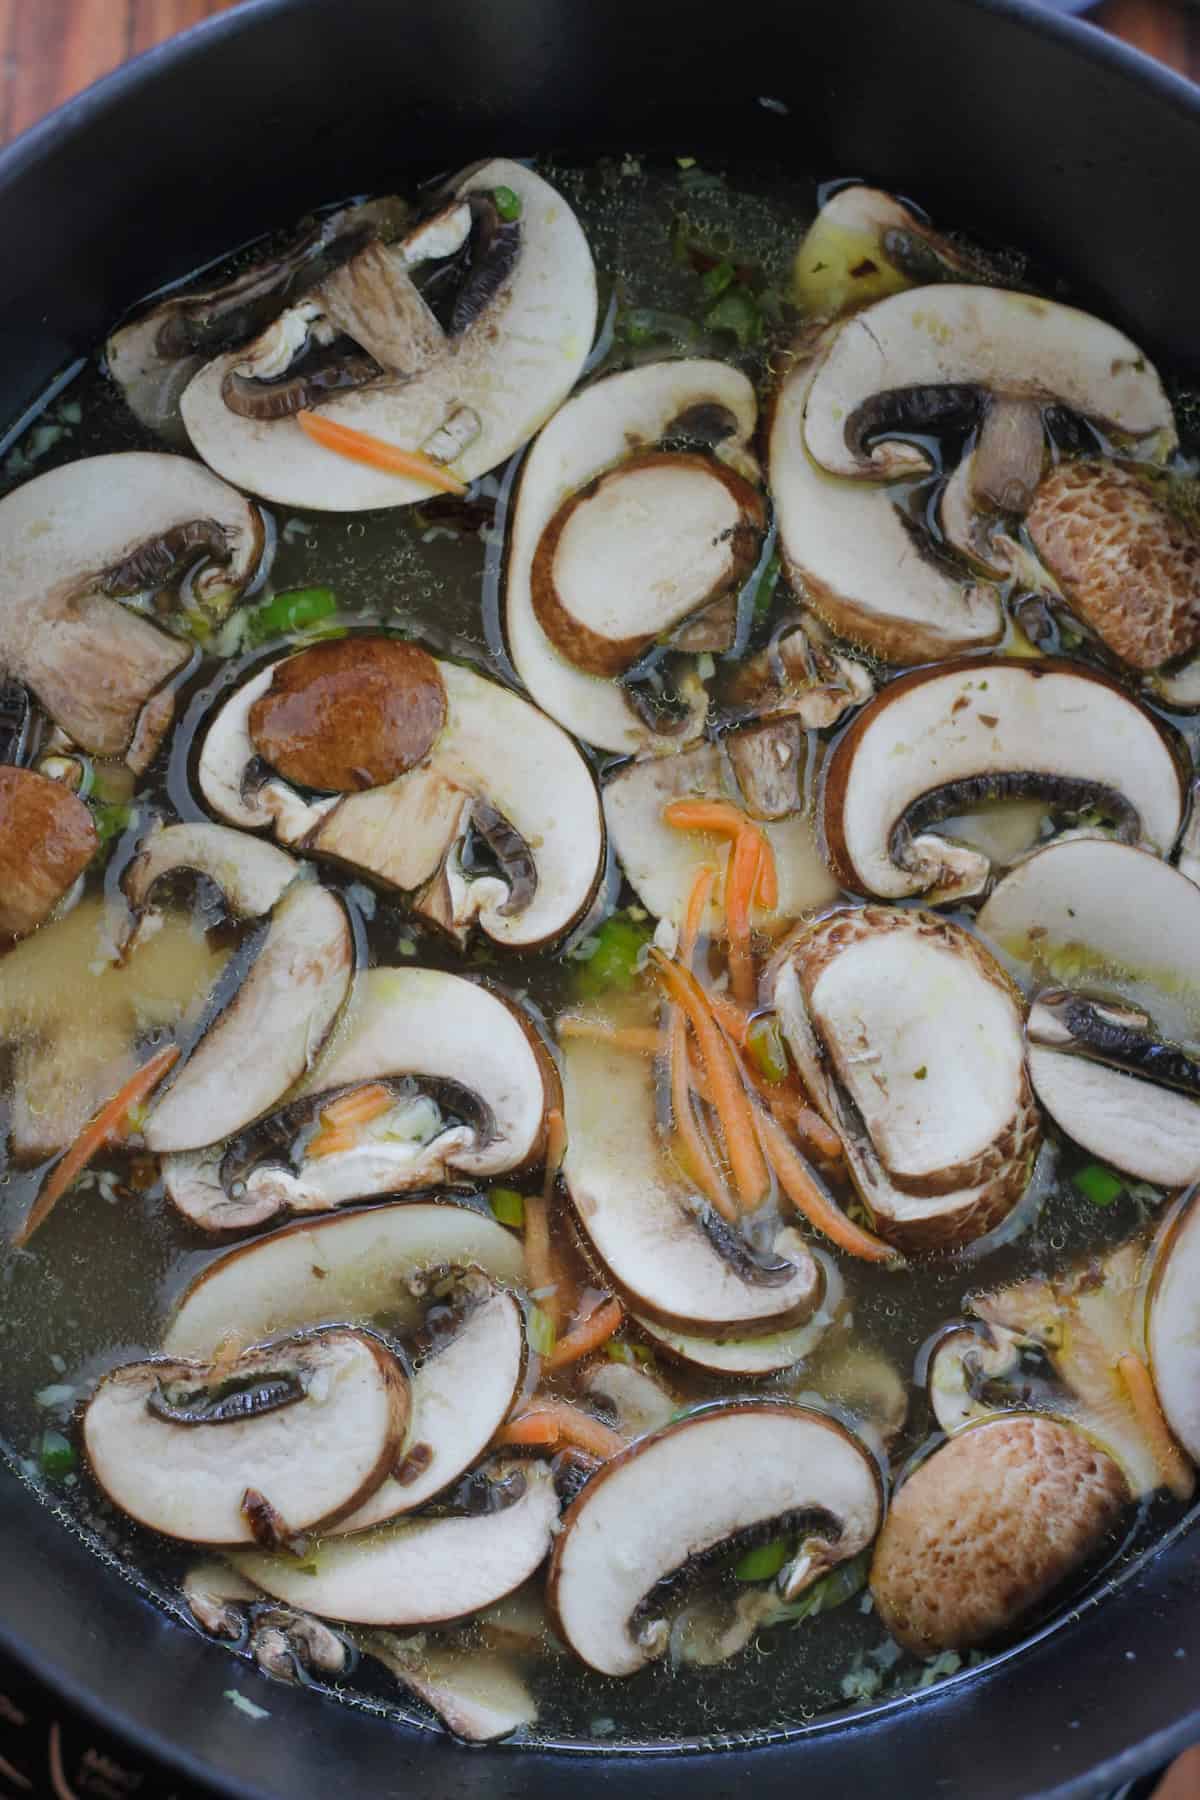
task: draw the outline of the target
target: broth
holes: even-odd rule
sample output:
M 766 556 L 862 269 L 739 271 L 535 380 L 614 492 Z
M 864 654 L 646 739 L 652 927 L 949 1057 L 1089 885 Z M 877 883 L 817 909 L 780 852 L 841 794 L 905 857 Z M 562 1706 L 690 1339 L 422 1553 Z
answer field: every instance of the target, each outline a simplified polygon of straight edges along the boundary
M 175 730 L 130 793 L 110 771 L 101 815 L 110 840 L 89 868 L 78 909 L 48 931 L 77 933 L 56 1001 L 68 1047 L 101 1030 L 117 1008 L 89 990 L 88 911 L 113 894 L 150 818 L 209 819 L 195 782 L 199 739 L 224 695 L 286 648 L 313 642 L 322 630 L 393 632 L 505 682 L 514 679 L 501 629 L 502 552 L 521 454 L 474 483 L 467 498 L 343 516 L 267 506 L 276 535 L 265 583 L 221 630 L 200 641 L 178 685 Z M 200 1553 L 135 1526 L 102 1498 L 75 1456 L 46 1468 L 47 1431 L 77 1443 L 76 1408 L 105 1370 L 159 1351 L 166 1314 L 190 1280 L 229 1246 L 196 1230 L 168 1204 L 156 1164 L 141 1149 L 107 1148 L 26 1249 L 9 1252 L 2 1265 L 0 1432 L 13 1464 L 70 1528 L 167 1608 L 186 1618 L 178 1584 Z M 601 274 L 601 330 L 589 374 L 680 351 L 715 355 L 747 371 L 762 393 L 785 366 L 794 319 L 780 304 L 798 239 L 827 191 L 776 171 L 623 158 L 542 168 L 577 213 Z M 923 1347 L 963 1309 L 964 1295 L 1066 1268 L 1151 1228 L 1167 1198 L 1147 1183 L 1122 1179 L 1103 1205 L 1075 1178 L 1095 1161 L 1048 1126 L 1029 1193 L 998 1231 L 946 1258 L 914 1259 L 900 1274 L 839 1257 L 848 1297 L 841 1319 L 802 1363 L 759 1381 L 736 1382 L 673 1359 L 627 1322 L 620 1341 L 665 1379 L 681 1408 L 742 1393 L 828 1400 L 839 1352 L 848 1341 L 885 1359 L 908 1387 L 907 1418 L 888 1450 L 893 1477 L 927 1449 L 938 1427 L 913 1368 Z M 978 1650 L 923 1661 L 892 1642 L 874 1607 L 864 1572 L 840 1605 L 757 1633 L 745 1653 L 719 1666 L 674 1668 L 669 1657 L 624 1682 L 596 1675 L 547 1647 L 529 1666 L 540 1718 L 523 1736 L 556 1743 L 612 1745 L 726 1741 L 789 1730 L 833 1709 L 877 1703 L 988 1659 Z M 477 935 L 462 952 L 393 893 L 350 870 L 323 863 L 320 880 L 343 898 L 369 963 L 482 973 L 552 1031 L 555 1020 L 585 1000 L 598 919 L 588 920 L 561 951 L 519 956 Z M 85 455 L 161 446 L 128 410 L 97 355 L 81 365 L 5 452 L 3 491 Z M 251 927 L 229 928 L 207 887 L 182 886 L 170 898 L 180 989 L 137 1019 L 137 1042 L 162 1033 L 228 956 L 229 983 L 258 945 Z M 763 339 L 747 344 L 702 322 L 706 276 L 734 254 L 761 273 Z M 1158 1030 L 1191 1043 L 1200 1039 L 1200 996 L 1135 970 L 1109 965 L 1087 972 L 1094 986 L 1144 1003 L 1152 993 Z M 332 588 L 338 610 L 318 628 L 246 643 L 240 621 L 276 593 Z M 1182 1517 L 1182 1505 L 1161 1494 L 1141 1506 L 1089 1566 L 1093 1584 L 1124 1568 Z M 336 1691 L 346 1701 L 428 1720 L 378 1664 L 364 1657 Z M 1042 815 L 1024 804 L 951 822 L 965 842 L 1034 842 Z M 653 1022 L 649 983 L 609 990 L 598 979 L 589 1003 L 623 1025 Z M 0 1178 L 4 1227 L 16 1231 L 44 1174 L 11 1163 Z M 784 575 L 752 618 L 747 657 L 762 647 L 795 604 Z M 558 1249 L 584 1291 L 608 1286 L 582 1256 L 560 1205 Z M 654 923 L 614 866 L 607 901 L 647 937 Z M 1021 258 L 1005 251 L 990 261 L 998 280 L 1044 288 Z M 718 724 L 736 715 L 733 663 L 717 674 Z M 993 946 L 1013 972 L 1028 975 L 1030 945 L 1009 941 Z M 1062 978 L 1069 947 L 1038 947 L 1050 976 Z M 698 269 L 687 242 L 716 246 L 717 264 Z M 534 1191 L 538 1183 L 502 1174 L 488 1187 Z M 1049 1610 L 1079 1603 L 1079 1582 L 1050 1599 Z M 0 1007 L 11 1005 L 11 965 L 0 965 Z M 597 773 L 617 759 L 583 747 Z M 961 444 L 937 442 L 935 453 L 955 461 Z M 570 1394 L 576 1369 L 568 1367 L 553 1385 Z M 1002 651 L 1020 643 L 1011 615 Z M 714 945 L 707 972 L 717 976 L 722 960 Z M 1172 720 L 1194 742 L 1190 718 Z M 1066 654 L 1093 657 L 1086 642 Z

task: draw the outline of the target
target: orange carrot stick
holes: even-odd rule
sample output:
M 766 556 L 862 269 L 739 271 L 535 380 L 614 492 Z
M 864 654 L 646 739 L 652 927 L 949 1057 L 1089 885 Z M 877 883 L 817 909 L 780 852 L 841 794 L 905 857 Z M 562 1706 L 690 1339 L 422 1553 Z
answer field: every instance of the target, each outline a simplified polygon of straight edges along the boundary
M 623 1308 L 615 1298 L 609 1298 L 594 1309 L 586 1318 L 560 1338 L 542 1366 L 547 1369 L 555 1369 L 578 1360 L 607 1341 L 621 1326 L 624 1316 Z
M 49 1215 L 60 1198 L 74 1183 L 97 1153 L 107 1145 L 128 1135 L 131 1128 L 128 1116 L 133 1108 L 144 1101 L 177 1061 L 180 1053 L 178 1046 L 169 1044 L 152 1055 L 93 1117 L 50 1172 L 15 1240 L 18 1246 L 24 1246 Z
M 524 1203 L 524 1241 L 528 1289 L 538 1295 L 537 1304 L 558 1332 L 565 1313 L 565 1296 L 552 1250 L 549 1217 L 551 1199 L 565 1147 L 565 1129 L 561 1110 L 554 1108 L 547 1114 L 545 1180 L 542 1194 L 526 1196 Z
M 391 473 L 420 481 L 435 489 L 460 496 L 466 493 L 467 485 L 443 466 L 419 451 L 408 451 L 316 412 L 301 410 L 295 416 L 296 422 L 308 437 L 317 444 L 348 459 Z
M 602 1020 L 569 1015 L 559 1018 L 556 1029 L 559 1037 L 599 1043 L 634 1053 L 653 1055 L 660 1054 L 663 1048 L 662 1033 L 655 1027 L 616 1027 Z
M 892 1246 L 858 1226 L 828 1198 L 793 1146 L 780 1124 L 768 1114 L 760 1114 L 759 1121 L 764 1143 L 780 1185 L 798 1211 L 815 1227 L 842 1249 L 862 1260 L 877 1263 L 897 1263 L 902 1260 Z
M 736 1223 L 738 1212 L 698 1124 L 692 1107 L 687 1019 L 679 1006 L 669 1008 L 668 1048 L 672 1112 L 676 1131 L 676 1155 L 691 1180 L 729 1223 Z M 680 962 L 690 967 L 716 873 L 711 867 L 701 867 L 692 883 L 679 938 Z
M 769 1175 L 755 1131 L 753 1110 L 730 1050 L 710 1010 L 706 994 L 690 971 L 671 961 L 655 948 L 650 948 L 649 957 L 671 998 L 682 1008 L 695 1035 L 699 1051 L 708 1075 L 736 1186 L 744 1206 L 757 1207 L 769 1189 Z
M 755 885 L 755 897 L 757 905 L 768 911 L 774 910 L 779 904 L 778 875 L 776 862 L 772 846 L 765 832 L 758 832 L 760 853 Z
M 747 816 L 730 801 L 719 799 L 678 799 L 667 803 L 663 809 L 663 819 L 672 829 L 706 831 L 735 838 L 747 827 Z
M 573 1446 L 600 1460 L 606 1460 L 626 1449 L 625 1440 L 615 1431 L 588 1413 L 566 1401 L 548 1396 L 535 1396 L 526 1411 L 502 1427 L 493 1440 L 495 1445 L 541 1445 L 552 1447 L 564 1444 Z
M 751 1017 L 749 1012 L 724 995 L 708 992 L 707 997 L 709 1006 L 721 1028 L 730 1039 L 741 1049 L 745 1049 Z
M 1124 1384 L 1130 1403 L 1154 1456 L 1165 1484 L 1176 1500 L 1189 1500 L 1196 1485 L 1194 1472 L 1176 1442 L 1165 1420 L 1152 1377 L 1140 1357 L 1131 1352 L 1118 1357 L 1117 1371 Z
M 753 960 L 750 912 L 753 894 L 759 878 L 761 838 L 750 829 L 742 829 L 735 838 L 727 865 L 724 895 L 731 984 L 735 1001 L 746 1008 L 754 1004 L 757 986 Z
M 382 1083 L 375 1082 L 350 1090 L 322 1108 L 320 1114 L 322 1124 L 331 1128 L 369 1123 L 389 1109 L 393 1102 L 391 1091 Z
M 794 1135 L 802 1138 L 809 1149 L 826 1161 L 840 1161 L 844 1154 L 844 1147 L 840 1137 L 815 1110 L 805 1104 L 799 1096 L 786 1094 L 768 1094 L 763 1094 L 779 1122 Z

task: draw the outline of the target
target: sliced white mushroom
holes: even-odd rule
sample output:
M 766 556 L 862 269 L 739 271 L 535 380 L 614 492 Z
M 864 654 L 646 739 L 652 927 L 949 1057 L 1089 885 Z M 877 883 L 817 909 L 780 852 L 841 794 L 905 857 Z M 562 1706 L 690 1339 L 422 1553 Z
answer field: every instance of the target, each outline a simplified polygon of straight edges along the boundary
M 237 826 L 269 830 L 284 843 L 349 865 L 393 887 L 418 891 L 414 906 L 461 939 L 476 921 L 488 936 L 512 948 L 530 948 L 559 937 L 586 913 L 601 878 L 604 854 L 603 819 L 594 780 L 582 755 L 561 729 L 514 693 L 466 668 L 421 654 L 444 696 L 444 721 L 416 766 L 365 791 L 311 800 L 264 766 L 252 733 L 254 709 L 270 696 L 277 663 L 262 670 L 228 699 L 207 730 L 198 771 L 201 790 L 212 809 Z M 359 717 L 363 686 L 372 682 L 383 639 L 357 638 L 317 648 L 351 652 L 360 662 L 337 687 L 335 717 L 350 729 Z M 290 739 L 289 748 L 340 759 L 328 714 L 308 740 Z M 464 864 L 464 850 L 482 839 L 495 867 L 480 873 Z M 385 714 L 366 735 L 366 748 L 381 750 L 389 740 Z M 323 682 L 326 658 L 311 650 L 283 663 L 306 663 Z M 427 670 L 419 678 L 423 694 L 430 678 Z
M 986 949 L 962 927 L 930 913 L 868 906 L 834 913 L 795 934 L 774 967 L 774 1001 L 785 1038 L 814 1102 L 844 1143 L 848 1168 L 882 1235 L 906 1249 L 945 1249 L 987 1232 L 1014 1206 L 1028 1184 L 1040 1135 L 1037 1111 L 1024 1067 L 1023 1012 L 1018 992 Z
M 152 1108 L 144 1130 L 147 1147 L 156 1152 L 191 1150 L 227 1137 L 271 1107 L 312 1066 L 348 993 L 353 969 L 353 944 L 345 908 L 331 892 L 306 882 L 284 897 L 273 913 L 264 941 L 234 997 L 204 1034 L 177 1077 Z
M 128 757 L 137 769 L 144 768 L 171 720 L 172 702 L 165 686 L 191 656 L 191 645 L 170 635 L 119 599 L 157 590 L 204 559 L 194 578 L 194 594 L 211 612 L 224 612 L 249 583 L 262 553 L 263 525 L 256 508 L 192 460 L 163 454 L 131 452 L 74 461 L 23 484 L 0 501 L 0 667 L 25 683 L 74 743 L 93 754 Z
M 527 1017 L 497 992 L 443 970 L 377 968 L 360 974 L 348 1007 L 349 1022 L 285 1107 L 253 1125 L 235 1141 L 164 1161 L 166 1191 L 181 1211 L 205 1229 L 226 1230 L 261 1223 L 283 1211 L 317 1212 L 376 1194 L 440 1185 L 465 1175 L 494 1175 L 530 1163 L 541 1149 L 551 1067 Z M 330 1151 L 311 1144 L 324 1105 L 363 1085 L 382 1085 L 390 1090 L 392 1105 L 360 1128 L 355 1143 Z
M 259 1590 L 232 1571 L 227 1564 L 214 1559 L 193 1565 L 186 1573 L 181 1586 L 182 1596 L 193 1617 L 202 1630 L 213 1636 L 235 1642 L 244 1636 L 246 1629 L 245 1607 L 260 1598 Z
M 1159 1400 L 1169 1426 L 1193 1462 L 1200 1463 L 1200 1206 L 1188 1199 L 1166 1227 L 1156 1253 L 1146 1324 L 1149 1358 Z
M 1161 456 L 1177 442 L 1172 410 L 1156 370 L 1136 344 L 1111 325 L 1077 309 L 1026 294 L 974 285 L 947 284 L 888 296 L 846 321 L 835 335 L 809 392 L 804 437 L 814 460 L 835 475 L 882 478 L 927 471 L 930 458 L 912 443 L 896 442 L 896 434 L 912 435 L 949 414 L 978 416 L 983 395 L 1062 405 Z
M 829 1417 L 799 1408 L 756 1402 L 699 1412 L 645 1439 L 601 1468 L 568 1510 L 555 1545 L 548 1578 L 548 1602 L 557 1630 L 578 1657 L 601 1674 L 628 1676 L 666 1651 L 670 1627 L 658 1613 L 659 1585 L 694 1558 L 755 1529 L 817 1515 L 800 1553 L 808 1555 L 807 1583 L 863 1550 L 876 1534 L 882 1517 L 882 1495 L 876 1466 L 851 1435 Z
M 1113 819 L 1123 837 L 1167 856 L 1181 827 L 1188 795 L 1175 742 L 1156 718 L 1107 678 L 1070 662 L 972 659 L 909 674 L 888 685 L 855 719 L 826 764 L 823 818 L 831 870 L 850 891 L 891 899 L 921 894 L 937 902 L 981 892 L 988 880 L 990 864 L 981 853 L 947 840 L 932 829 L 940 820 L 996 799 L 1031 797 L 1077 810 L 1093 807 Z
M 189 822 L 165 826 L 157 824 L 142 839 L 137 853 L 122 875 L 122 888 L 135 913 L 147 907 L 156 883 L 168 875 L 182 873 L 203 875 L 218 887 L 230 912 L 239 919 L 257 918 L 270 911 L 295 878 L 301 865 L 281 850 L 233 829 L 206 823 Z
M 754 1378 L 768 1376 L 792 1368 L 814 1354 L 845 1307 L 845 1284 L 837 1261 L 817 1244 L 810 1251 L 822 1269 L 823 1287 L 820 1307 L 805 1323 L 785 1330 L 747 1336 L 706 1337 L 676 1330 L 652 1319 L 635 1315 L 638 1327 L 657 1342 L 666 1353 L 682 1362 L 722 1376 Z
M 505 629 L 514 665 L 536 703 L 587 743 L 625 754 L 664 743 L 664 739 L 631 704 L 622 686 L 569 660 L 545 632 L 534 607 L 533 568 L 547 531 L 569 502 L 610 470 L 675 436 L 709 435 L 718 461 L 744 478 L 756 472 L 750 448 L 757 416 L 753 387 L 743 374 L 718 362 L 687 359 L 657 363 L 603 378 L 573 397 L 544 427 L 524 463 L 513 516 L 506 577 Z M 672 518 L 655 511 L 654 518 L 639 522 L 638 539 L 671 574 L 671 594 L 676 596 L 675 578 L 693 552 L 691 531 L 677 534 Z M 628 580 L 623 551 L 614 542 L 591 575 L 597 600 L 624 609 Z M 706 704 L 704 695 L 679 736 L 696 736 L 702 728 Z M 578 532 L 594 514 L 595 500 L 573 513 Z M 608 625 L 609 634 L 637 635 L 641 626 L 627 618 L 622 626 Z M 619 502 L 624 482 L 596 490 Z M 704 502 L 712 497 L 709 482 L 694 492 Z M 627 494 L 638 494 L 630 475 Z M 699 595 L 699 581 L 688 591 Z
M 1029 1074 L 1041 1104 L 1067 1136 L 1098 1157 L 1139 1178 L 1170 1188 L 1186 1185 L 1200 1176 L 1200 1062 L 1153 1032 L 1148 1016 L 1140 1010 L 1067 990 L 1048 990 L 1033 1004 L 1027 1025 Z
M 235 1569 L 263 1590 L 288 1604 L 346 1623 L 397 1627 L 435 1625 L 466 1617 L 514 1590 L 534 1572 L 549 1550 L 559 1511 L 552 1472 L 544 1462 L 497 1463 L 492 1472 L 499 1480 L 518 1475 L 521 1495 L 499 1509 L 466 1516 L 442 1516 L 392 1522 L 351 1537 L 327 1537 L 301 1561 L 295 1557 L 237 1551 L 232 1558 Z
M 911 516 L 888 489 L 831 476 L 811 458 L 804 436 L 805 405 L 820 362 L 800 361 L 791 369 L 778 395 L 771 427 L 769 466 L 781 548 L 793 586 L 834 631 L 893 663 L 923 662 L 995 644 L 1004 632 L 1004 617 L 997 589 L 953 564 L 922 523 Z
M 971 272 L 976 265 L 966 253 L 892 195 L 864 184 L 843 186 L 825 202 L 803 238 L 792 267 L 792 293 L 798 305 L 809 315 L 828 319 L 873 302 L 890 293 Z
M 469 1308 L 450 1341 L 437 1344 L 416 1369 L 411 1381 L 411 1414 L 407 1438 L 392 1473 L 362 1506 L 337 1526 L 338 1533 L 358 1532 L 419 1508 L 445 1490 L 480 1459 L 519 1397 L 525 1370 L 525 1335 L 519 1302 L 509 1293 L 496 1291 Z
M 380 1341 L 360 1332 L 336 1329 L 250 1351 L 229 1365 L 155 1360 L 125 1365 L 104 1377 L 84 1416 L 83 1439 L 92 1472 L 110 1501 L 141 1523 L 172 1537 L 221 1546 L 262 1542 L 265 1529 L 281 1538 L 328 1525 L 355 1509 L 379 1487 L 397 1458 L 409 1419 L 408 1377 Z
M 726 798 L 741 804 L 746 797 L 717 746 L 705 743 L 670 757 L 636 760 L 622 767 L 604 786 L 604 809 L 611 841 L 622 868 L 646 910 L 679 926 L 697 870 L 706 863 L 720 870 L 729 855 L 729 843 L 707 834 L 680 831 L 664 823 L 663 808 L 677 798 Z M 835 899 L 837 888 L 819 852 L 811 823 L 804 810 L 798 769 L 789 776 L 792 798 L 787 816 L 768 820 L 763 827 L 773 852 L 778 875 L 778 906 L 757 915 L 767 927 L 814 911 Z M 722 921 L 718 901 L 711 902 L 705 929 L 716 930 Z M 713 891 L 721 893 L 720 874 Z
M 601 1044 L 571 1038 L 563 1049 L 564 1106 L 568 1143 L 562 1171 L 580 1229 L 610 1275 L 638 1311 L 672 1327 L 714 1337 L 771 1330 L 806 1321 L 820 1305 L 823 1282 L 819 1265 L 792 1233 L 780 1232 L 760 1257 L 738 1235 L 707 1214 L 696 1193 L 668 1161 L 658 1132 L 653 1074 L 647 1061 Z
M 679 1397 L 672 1393 L 652 1374 L 636 1364 L 603 1358 L 586 1368 L 579 1381 L 582 1391 L 611 1411 L 620 1430 L 629 1437 L 639 1437 L 669 1423 L 679 1409 Z
M 527 1683 L 510 1662 L 489 1649 L 478 1651 L 428 1642 L 424 1636 L 406 1640 L 378 1630 L 361 1637 L 362 1647 L 441 1718 L 452 1733 L 470 1743 L 488 1743 L 509 1737 L 516 1729 L 536 1723 L 539 1710 Z
M 588 245 L 570 207 L 555 189 L 522 164 L 495 158 L 455 178 L 441 206 L 437 231 L 428 222 L 390 249 L 375 241 L 278 318 L 262 351 L 285 347 L 278 372 L 255 345 L 218 357 L 193 378 L 182 399 L 183 420 L 198 453 L 229 480 L 285 505 L 351 511 L 418 502 L 429 496 L 426 483 L 380 472 L 327 451 L 307 437 L 290 413 L 316 403 L 322 416 L 409 450 L 429 451 L 457 416 L 473 413 L 479 429 L 453 458 L 455 472 L 468 482 L 496 466 L 529 439 L 572 388 L 592 344 L 596 315 L 595 275 Z M 442 324 L 416 289 L 408 270 L 440 261 L 452 279 L 463 244 L 450 220 L 462 220 L 461 205 L 472 215 L 464 276 Z M 312 342 L 328 345 L 336 338 L 349 348 L 316 388 L 292 372 L 292 356 Z M 507 222 L 497 211 L 494 195 L 505 188 L 515 197 L 521 213 Z
M 257 1241 L 233 1249 L 206 1265 L 181 1296 L 163 1339 L 166 1355 L 211 1358 L 232 1332 L 251 1341 L 334 1320 L 364 1323 L 380 1318 L 397 1334 L 416 1329 L 424 1314 L 424 1287 L 436 1269 L 478 1268 L 506 1287 L 521 1286 L 526 1274 L 521 1240 L 480 1210 L 452 1203 L 407 1201 L 287 1226 Z

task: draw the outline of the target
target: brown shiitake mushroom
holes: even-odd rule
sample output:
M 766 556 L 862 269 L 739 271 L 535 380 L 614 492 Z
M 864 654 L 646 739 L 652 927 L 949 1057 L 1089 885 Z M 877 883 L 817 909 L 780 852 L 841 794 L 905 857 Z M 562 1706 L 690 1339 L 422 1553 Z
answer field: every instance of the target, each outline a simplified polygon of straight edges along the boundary
M 0 766 L 0 941 L 24 936 L 43 922 L 64 897 L 96 851 L 99 840 L 89 808 L 61 783 L 27 769 Z
M 1130 1500 L 1128 1485 L 1116 1462 L 1073 1426 L 1026 1414 L 987 1421 L 960 1434 L 924 1462 L 898 1491 L 875 1549 L 870 1584 L 883 1623 L 900 1644 L 922 1656 L 987 1643 L 1011 1630 L 1097 1551 Z

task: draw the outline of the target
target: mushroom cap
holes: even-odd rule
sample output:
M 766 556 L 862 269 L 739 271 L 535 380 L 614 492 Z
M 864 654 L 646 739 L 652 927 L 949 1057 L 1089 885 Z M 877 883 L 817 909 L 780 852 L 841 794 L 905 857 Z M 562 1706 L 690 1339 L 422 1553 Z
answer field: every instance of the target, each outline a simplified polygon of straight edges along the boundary
M 1135 670 L 1146 671 L 1193 652 L 1200 643 L 1200 538 L 1146 479 L 1105 459 L 1060 462 L 1039 485 L 1025 523 L 1036 551 L 1073 610 L 1117 657 Z
M 1189 1200 L 1166 1228 L 1155 1259 L 1147 1323 L 1147 1344 L 1159 1400 L 1168 1424 L 1194 1462 L 1200 1463 L 1200 1206 Z
M 455 1736 L 471 1743 L 490 1743 L 506 1737 L 520 1727 L 535 1724 L 539 1710 L 523 1674 L 491 1649 L 473 1650 L 416 1638 L 401 1639 L 377 1630 L 361 1638 L 362 1648 L 437 1714 Z
M 319 790 L 351 793 L 389 783 L 423 759 L 443 729 L 446 713 L 445 690 L 435 660 L 418 645 L 377 637 L 354 637 L 318 644 L 272 665 L 270 686 L 253 702 L 248 720 L 251 742 L 268 764 L 292 784 Z
M 830 1561 L 843 1561 L 859 1553 L 875 1536 L 883 1509 L 880 1479 L 875 1463 L 845 1428 L 826 1414 L 772 1402 L 733 1403 L 698 1412 L 643 1439 L 603 1465 L 568 1509 L 555 1543 L 547 1581 L 548 1606 L 557 1631 L 580 1659 L 603 1674 L 627 1676 L 644 1666 L 656 1651 L 636 1630 L 635 1615 L 661 1582 L 694 1558 L 749 1529 L 794 1515 L 819 1514 L 829 1519 Z
M 94 854 L 100 841 L 89 808 L 61 783 L 27 769 L 0 765 L 0 939 L 23 937 L 42 923 L 68 892 Z
M 989 878 L 987 858 L 906 823 L 917 806 L 931 821 L 989 797 L 1070 794 L 1077 805 L 1096 798 L 1123 808 L 1123 829 L 1136 830 L 1144 846 L 1169 855 L 1182 823 L 1188 796 L 1177 742 L 1159 720 L 1110 679 L 1065 659 L 966 658 L 911 672 L 886 686 L 856 717 L 826 764 L 822 809 L 830 867 L 849 891 L 893 899 L 922 893 L 937 901 L 977 892 Z
M 409 1417 L 409 1386 L 402 1368 L 379 1340 L 360 1332 L 336 1329 L 250 1351 L 229 1367 L 156 1360 L 122 1366 L 104 1377 L 85 1413 L 83 1436 L 93 1474 L 110 1499 L 141 1523 L 175 1538 L 217 1545 L 251 1544 L 256 1537 L 243 1503 L 248 1489 L 260 1492 L 292 1533 L 328 1524 L 357 1508 L 383 1482 L 399 1452 Z M 176 1387 L 188 1393 L 222 1393 L 233 1382 L 259 1383 L 263 1392 L 280 1371 L 295 1377 L 299 1391 L 290 1402 L 214 1421 L 178 1422 L 154 1410 L 154 1401 Z
M 1004 619 L 997 589 L 957 569 L 923 537 L 886 488 L 832 477 L 813 460 L 804 441 L 804 408 L 820 362 L 812 357 L 792 367 L 778 394 L 771 423 L 769 465 L 780 543 L 793 586 L 834 631 L 891 662 L 910 664 L 988 647 L 1003 636 Z
M 660 444 L 680 417 L 703 410 L 728 421 L 730 432 L 717 445 L 720 460 L 753 469 L 749 449 L 758 416 L 753 386 L 744 375 L 725 364 L 703 359 L 684 359 L 652 363 L 599 379 L 571 397 L 544 426 L 523 465 L 515 501 L 508 551 L 505 594 L 505 631 L 514 666 L 536 703 L 586 743 L 629 755 L 662 739 L 632 708 L 619 684 L 568 661 L 543 630 L 534 608 L 532 583 L 535 558 L 547 528 L 569 499 L 630 457 Z M 700 716 L 688 726 L 696 736 L 704 721 Z
M 834 474 L 883 478 L 926 469 L 929 461 L 922 451 L 887 438 L 866 446 L 876 427 L 870 404 L 881 396 L 947 388 L 992 392 L 1056 402 L 1129 438 L 1155 438 L 1163 455 L 1177 442 L 1172 410 L 1156 370 L 1137 345 L 1114 327 L 1082 311 L 1027 294 L 977 285 L 947 284 L 896 293 L 852 316 L 837 332 L 811 387 L 806 408 L 805 439 L 814 460 Z
M 810 315 L 826 318 L 855 310 L 894 292 L 944 278 L 950 272 L 970 272 L 971 259 L 890 193 L 857 183 L 840 188 L 824 203 L 797 250 L 792 269 L 792 294 L 798 305 Z
M 465 172 L 450 184 L 459 199 L 507 186 L 521 201 L 519 252 L 511 273 L 479 316 L 408 380 L 386 379 L 322 402 L 321 416 L 376 436 L 401 449 L 420 450 L 466 409 L 478 415 L 479 432 L 453 460 L 456 472 L 469 481 L 501 463 L 525 442 L 570 392 L 592 345 L 596 311 L 595 273 L 587 241 L 565 198 L 531 169 L 506 159 L 494 159 Z M 265 420 L 239 416 L 226 406 L 222 387 L 246 353 L 236 350 L 207 364 L 192 380 L 181 399 L 183 419 L 197 453 L 229 480 L 281 504 L 333 511 L 354 511 L 422 502 L 431 492 L 422 481 L 376 470 L 331 453 L 311 441 L 293 418 Z
M 895 1495 L 872 1561 L 871 1587 L 884 1627 L 906 1648 L 921 1656 L 985 1644 L 1015 1628 L 1038 1604 L 1096 1552 L 1130 1500 L 1129 1488 L 1116 1463 L 1076 1428 L 1036 1415 L 1011 1415 L 966 1429 L 924 1462 Z

